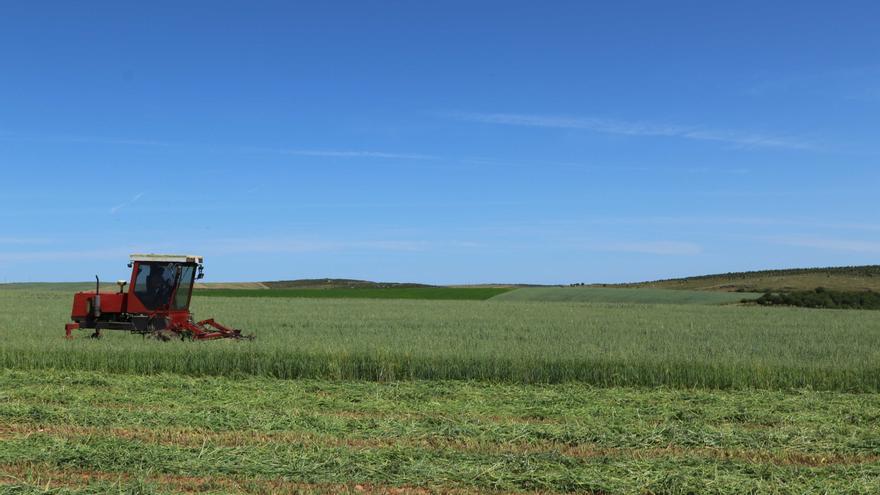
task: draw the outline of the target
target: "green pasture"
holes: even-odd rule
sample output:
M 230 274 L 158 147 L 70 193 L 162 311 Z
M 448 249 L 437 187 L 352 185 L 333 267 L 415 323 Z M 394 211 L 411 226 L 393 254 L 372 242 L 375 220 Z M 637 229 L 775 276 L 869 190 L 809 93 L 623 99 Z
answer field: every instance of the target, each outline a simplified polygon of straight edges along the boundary
M 255 297 L 262 298 L 266 297 L 287 298 L 322 298 L 345 299 L 355 298 L 366 299 L 413 299 L 436 300 L 483 300 L 491 298 L 509 291 L 507 288 L 457 288 L 435 287 L 420 287 L 416 288 L 341 288 L 319 289 L 273 289 L 265 290 L 243 289 L 196 289 L 195 294 L 199 296 L 212 297 Z
M 71 294 L 60 291 L 0 291 L 0 368 L 80 370 L 144 373 L 172 372 L 193 375 L 255 375 L 282 378 L 319 378 L 375 380 L 452 379 L 518 383 L 580 382 L 600 386 L 644 386 L 781 389 L 807 387 L 827 390 L 880 391 L 880 320 L 871 313 L 730 305 L 586 303 L 490 300 L 474 301 L 286 298 L 282 297 L 194 297 L 193 309 L 197 318 L 212 318 L 256 335 L 255 342 L 160 342 L 124 333 L 111 333 L 99 342 L 86 338 L 88 331 L 79 331 L 80 339 L 63 340 L 63 326 L 69 317 Z
M 559 302 L 629 303 L 634 304 L 723 304 L 737 303 L 746 300 L 757 299 L 761 294 L 755 293 L 714 292 L 643 288 L 645 289 L 618 288 L 572 287 L 534 287 L 532 288 L 521 288 L 498 295 L 493 299 L 508 301 Z

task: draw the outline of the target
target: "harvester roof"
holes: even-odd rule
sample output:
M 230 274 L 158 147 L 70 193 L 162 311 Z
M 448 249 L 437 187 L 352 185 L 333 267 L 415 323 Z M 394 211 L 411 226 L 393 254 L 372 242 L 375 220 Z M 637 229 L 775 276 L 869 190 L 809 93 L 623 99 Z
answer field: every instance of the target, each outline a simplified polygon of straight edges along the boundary
M 201 264 L 203 261 L 203 257 L 195 255 L 158 254 L 130 254 L 130 261 L 153 262 L 167 262 L 190 263 L 196 263 Z

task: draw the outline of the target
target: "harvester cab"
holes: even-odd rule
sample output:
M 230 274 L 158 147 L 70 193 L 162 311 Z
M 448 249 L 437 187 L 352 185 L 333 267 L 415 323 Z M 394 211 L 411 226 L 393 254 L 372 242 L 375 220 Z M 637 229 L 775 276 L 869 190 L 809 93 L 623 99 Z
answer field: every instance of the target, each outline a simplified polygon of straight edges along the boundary
M 211 319 L 195 322 L 189 309 L 194 282 L 204 276 L 202 256 L 189 255 L 132 254 L 129 265 L 132 269 L 130 283 L 123 280 L 118 281 L 119 289 L 116 293 L 101 292 L 99 280 L 96 276 L 96 291 L 75 293 L 71 317 L 73 321 L 65 326 L 66 336 L 71 338 L 73 329 L 94 329 L 91 337 L 100 338 L 103 330 L 122 330 L 166 340 L 176 337 L 202 340 L 226 338 L 241 339 L 252 339 L 252 336 L 243 336 L 240 330 L 225 327 Z M 125 291 L 126 284 L 130 288 Z

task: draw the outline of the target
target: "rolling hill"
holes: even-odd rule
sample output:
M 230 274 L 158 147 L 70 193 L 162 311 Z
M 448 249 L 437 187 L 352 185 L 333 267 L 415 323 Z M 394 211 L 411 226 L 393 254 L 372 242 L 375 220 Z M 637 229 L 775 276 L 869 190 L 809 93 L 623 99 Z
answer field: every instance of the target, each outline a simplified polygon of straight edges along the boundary
M 880 265 L 786 269 L 727 273 L 620 284 L 590 284 L 585 287 L 600 288 L 643 288 L 730 292 L 783 292 L 812 290 L 819 287 L 839 291 L 869 291 L 880 292 Z M 196 289 L 234 289 L 238 290 L 297 289 L 398 289 L 439 288 L 443 286 L 416 283 L 380 282 L 352 279 L 322 278 L 257 282 L 213 282 L 196 284 Z M 20 289 L 37 288 L 59 290 L 88 290 L 94 287 L 93 282 L 73 282 L 69 283 L 16 283 L 0 284 L 3 289 Z M 503 288 L 512 289 L 554 287 L 561 286 L 541 286 L 522 284 L 478 284 L 474 285 L 452 285 L 447 288 Z M 117 290 L 115 285 L 102 282 L 102 289 L 109 292 Z
M 790 269 L 741 272 L 709 275 L 623 284 L 593 284 L 592 287 L 625 288 L 656 288 L 734 292 L 756 292 L 810 290 L 820 287 L 842 291 L 880 291 L 880 265 Z

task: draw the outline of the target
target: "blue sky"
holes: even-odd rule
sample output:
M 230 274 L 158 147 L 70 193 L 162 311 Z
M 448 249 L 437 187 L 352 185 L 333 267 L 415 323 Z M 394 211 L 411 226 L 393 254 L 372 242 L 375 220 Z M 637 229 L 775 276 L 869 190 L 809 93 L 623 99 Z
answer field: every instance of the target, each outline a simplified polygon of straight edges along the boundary
M 355 2 L 278 2 L 3 2 L 0 18 L 0 281 L 88 280 L 95 272 L 108 279 L 124 277 L 129 252 L 185 252 L 205 255 L 208 281 L 335 277 L 442 283 L 515 282 L 551 283 L 628 281 L 752 269 L 877 263 L 880 256 L 878 192 L 880 155 L 880 7 L 874 2 Z

